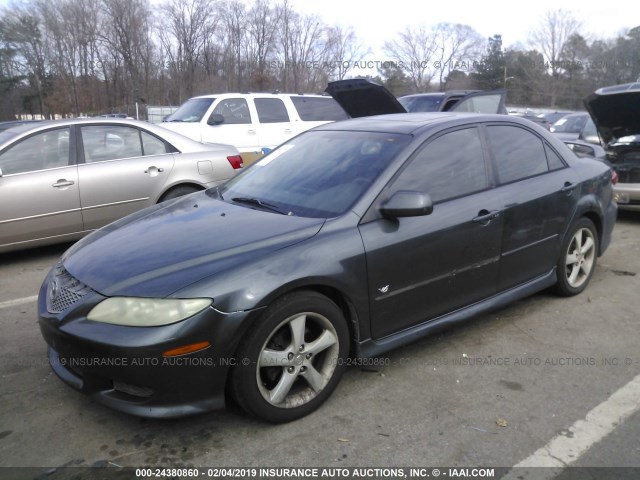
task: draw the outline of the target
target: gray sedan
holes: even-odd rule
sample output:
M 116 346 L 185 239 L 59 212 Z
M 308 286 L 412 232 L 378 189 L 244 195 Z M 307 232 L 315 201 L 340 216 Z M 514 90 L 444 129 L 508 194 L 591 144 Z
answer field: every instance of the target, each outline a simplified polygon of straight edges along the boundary
M 119 119 L 71 119 L 20 125 L 0 132 L 0 252 L 74 240 L 121 217 L 153 204 L 220 184 L 233 176 L 243 165 L 236 147 L 216 144 L 202 144 L 158 126 L 133 120 Z

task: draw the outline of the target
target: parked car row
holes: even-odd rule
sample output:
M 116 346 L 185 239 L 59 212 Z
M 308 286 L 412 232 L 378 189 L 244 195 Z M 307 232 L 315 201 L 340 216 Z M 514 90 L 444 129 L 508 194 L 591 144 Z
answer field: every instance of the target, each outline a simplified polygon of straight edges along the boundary
M 231 93 L 227 94 L 206 95 L 193 98 L 184 103 L 178 110 L 164 119 L 162 126 L 202 143 L 229 143 L 239 149 L 247 160 L 254 160 L 263 153 L 279 145 L 306 130 L 328 122 L 346 119 L 346 115 L 337 103 L 329 96 L 314 95 L 266 93 Z
M 298 135 L 219 187 L 157 205 L 130 215 L 84 238 L 67 251 L 43 281 L 38 301 L 39 321 L 53 371 L 68 385 L 115 409 L 141 416 L 170 417 L 193 414 L 222 407 L 231 399 L 250 414 L 272 422 L 289 422 L 315 411 L 334 391 L 350 357 L 370 357 L 551 286 L 561 295 L 577 295 L 587 287 L 599 257 L 608 247 L 616 216 L 611 170 L 605 163 L 575 156 L 558 138 L 526 120 L 503 115 L 468 113 L 400 113 L 398 100 L 360 82 L 338 82 L 327 89 L 353 119 L 323 125 Z M 370 100 L 378 94 L 381 104 Z

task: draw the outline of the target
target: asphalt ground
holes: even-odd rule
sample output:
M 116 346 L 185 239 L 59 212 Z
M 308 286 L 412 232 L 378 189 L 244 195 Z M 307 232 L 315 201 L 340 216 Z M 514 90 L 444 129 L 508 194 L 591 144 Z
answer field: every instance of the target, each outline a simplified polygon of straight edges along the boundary
M 621 212 L 611 245 L 599 262 L 591 284 L 582 295 L 566 299 L 543 292 L 498 311 L 477 317 L 460 326 L 393 351 L 371 363 L 350 366 L 334 394 L 318 411 L 296 422 L 273 426 L 248 417 L 234 407 L 190 418 L 171 420 L 141 419 L 107 409 L 63 384 L 51 371 L 37 322 L 35 295 L 44 276 L 68 245 L 0 255 L 0 467 L 35 467 L 31 470 L 0 469 L 0 478 L 37 475 L 55 479 L 63 467 L 332 467 L 504 467 L 539 465 L 540 458 L 559 462 L 539 471 L 541 478 L 640 478 L 640 367 L 640 215 Z M 637 467 L 629 470 L 597 470 L 592 467 Z

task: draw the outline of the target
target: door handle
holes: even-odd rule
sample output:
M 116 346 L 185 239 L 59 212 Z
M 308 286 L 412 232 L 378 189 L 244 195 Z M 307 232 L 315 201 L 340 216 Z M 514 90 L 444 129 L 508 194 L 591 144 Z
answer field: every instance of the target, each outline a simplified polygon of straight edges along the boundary
M 154 166 L 150 166 L 152 167 L 148 167 L 148 169 L 143 173 L 152 174 L 162 172 L 165 170 L 162 168 L 158 168 Z
M 576 185 L 571 184 L 573 183 L 566 181 L 568 182 L 565 182 L 563 187 L 561 188 L 561 192 L 569 194 L 571 194 L 573 190 L 578 186 Z
M 484 209 L 478 212 L 478 216 L 475 217 L 471 220 L 476 223 L 481 223 L 488 224 L 492 220 L 498 218 L 500 215 L 501 211 L 497 210 L 491 211 Z
M 284 130 L 284 133 L 287 134 L 291 134 L 292 132 L 292 130 L 287 128 L 287 129 Z
M 74 185 L 75 182 L 64 179 L 58 179 L 56 183 L 52 184 L 52 187 L 59 188 L 68 187 Z
M 254 130 L 249 130 L 246 132 L 250 135 L 255 135 L 256 133 L 256 131 Z

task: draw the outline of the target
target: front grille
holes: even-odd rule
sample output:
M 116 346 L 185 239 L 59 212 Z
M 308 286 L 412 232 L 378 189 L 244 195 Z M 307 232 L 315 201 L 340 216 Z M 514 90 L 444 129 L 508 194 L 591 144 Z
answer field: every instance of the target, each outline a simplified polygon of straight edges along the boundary
M 81 282 L 68 273 L 60 263 L 55 268 L 54 274 L 48 285 L 46 302 L 48 312 L 54 314 L 60 313 L 74 305 L 86 295 L 93 290 Z
M 621 168 L 616 168 L 616 172 L 618 175 L 618 183 L 640 183 L 640 168 L 631 168 L 627 169 Z
M 640 183 L 640 152 L 634 150 L 621 153 L 613 160 L 613 167 L 618 175 L 618 181 L 621 183 Z

